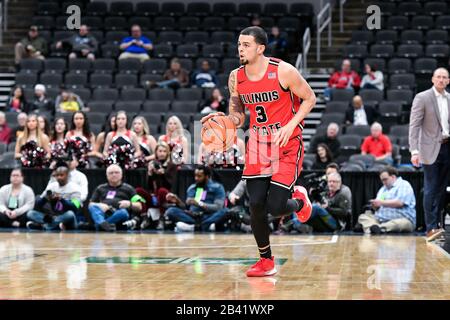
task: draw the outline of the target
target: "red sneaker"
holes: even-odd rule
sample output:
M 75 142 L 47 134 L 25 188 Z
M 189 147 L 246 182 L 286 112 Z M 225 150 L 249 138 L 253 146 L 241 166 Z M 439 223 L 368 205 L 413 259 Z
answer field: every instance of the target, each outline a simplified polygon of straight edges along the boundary
M 302 186 L 294 186 L 294 192 L 292 196 L 293 200 L 294 199 L 302 200 L 304 204 L 301 210 L 297 211 L 296 213 L 298 220 L 302 223 L 304 223 L 310 219 L 312 211 L 312 206 L 308 196 L 307 190 Z
M 266 258 L 262 258 L 247 270 L 246 275 L 249 277 L 260 277 L 269 276 L 273 275 L 277 273 L 275 266 L 274 258 L 273 255 L 271 259 Z

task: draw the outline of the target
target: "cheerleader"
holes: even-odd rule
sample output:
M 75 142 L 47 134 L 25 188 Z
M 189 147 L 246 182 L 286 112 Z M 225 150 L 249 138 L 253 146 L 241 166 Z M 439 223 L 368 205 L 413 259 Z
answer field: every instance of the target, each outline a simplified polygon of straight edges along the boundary
M 47 166 L 48 160 L 50 159 L 51 153 L 48 136 L 42 132 L 38 124 L 37 116 L 35 114 L 28 116 L 23 134 L 18 139 L 15 148 L 15 158 L 20 159 L 24 167 L 36 167 L 41 168 Z
M 55 119 L 51 136 L 50 137 L 51 161 L 52 161 L 50 166 L 52 169 L 58 160 L 65 159 L 67 156 L 65 138 L 66 134 L 68 130 L 68 124 L 64 118 L 60 117 Z
M 95 136 L 90 129 L 89 122 L 87 118 L 85 113 L 81 111 L 78 111 L 72 114 L 71 128 L 66 135 L 66 141 L 67 149 L 68 153 L 72 155 L 78 162 L 77 168 L 85 168 L 89 165 L 88 158 L 90 156 L 94 156 L 92 149 L 95 143 Z
M 132 123 L 132 131 L 136 133 L 141 151 L 142 155 L 147 162 L 153 159 L 152 155 L 154 154 L 157 142 L 155 138 L 151 135 L 148 124 L 145 118 L 141 116 L 137 116 Z
M 96 139 L 94 148 L 93 152 L 95 156 L 103 160 L 104 156 L 103 155 L 104 146 L 106 138 L 109 132 L 117 130 L 116 129 L 116 124 L 115 126 L 116 118 L 116 114 L 114 113 L 113 112 L 105 122 L 101 130 Z
M 50 124 L 48 120 L 42 115 L 38 115 L 38 121 L 41 132 L 42 132 L 48 136 L 49 138 L 51 134 L 50 128 Z
M 187 139 L 185 136 L 183 126 L 180 119 L 176 116 L 171 116 L 168 120 L 166 126 L 166 134 L 159 137 L 159 141 L 165 142 L 170 146 L 172 155 L 171 154 L 172 160 L 175 164 L 180 165 L 186 163 L 189 154 L 188 143 Z

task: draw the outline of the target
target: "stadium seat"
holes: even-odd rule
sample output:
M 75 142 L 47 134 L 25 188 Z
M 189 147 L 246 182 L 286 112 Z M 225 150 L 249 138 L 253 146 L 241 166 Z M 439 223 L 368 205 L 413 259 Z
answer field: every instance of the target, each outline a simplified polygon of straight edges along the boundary
M 102 17 L 106 15 L 108 11 L 107 4 L 104 2 L 98 1 L 94 1 L 96 2 L 91 2 L 87 3 L 86 8 L 86 12 L 89 12 L 90 15 L 96 16 L 100 16 Z
M 427 44 L 444 44 L 448 42 L 448 34 L 446 31 L 442 30 L 430 30 L 426 33 L 425 40 Z
M 111 73 L 115 72 L 116 66 L 116 62 L 114 59 L 100 58 L 101 59 L 97 59 L 92 62 L 92 71 L 96 73 Z
M 115 1 L 110 4 L 109 13 L 110 15 L 119 16 L 131 16 L 133 13 L 133 4 L 129 2 L 121 1 Z
M 422 15 L 418 16 L 414 16 L 411 21 L 411 28 L 414 29 L 426 31 L 433 28 L 434 22 L 433 23 L 433 18 L 429 16 L 425 16 Z
M 326 107 L 324 111 L 324 113 L 345 113 L 346 111 L 349 107 L 349 103 L 344 101 L 331 101 L 326 103 Z
M 156 16 L 160 13 L 159 8 L 159 3 L 155 2 L 151 2 L 144 1 L 136 3 L 135 9 L 135 13 L 134 14 L 138 16 L 146 16 L 144 17 L 152 16 Z
M 153 89 L 149 90 L 148 95 L 149 100 L 168 100 L 170 101 L 174 99 L 174 91 L 171 89 L 155 88 L 157 89 Z
M 91 70 L 92 64 L 91 60 L 88 59 L 84 59 L 79 58 L 75 59 L 69 59 L 69 71 L 72 73 L 89 73 Z
M 162 3 L 161 4 L 161 11 L 170 16 L 177 17 L 184 15 L 186 11 L 185 4 L 182 2 L 164 2 Z
M 210 42 L 209 36 L 208 32 L 202 31 L 189 31 L 191 32 L 186 32 L 184 39 L 184 43 L 187 44 L 201 45 L 203 46 Z
M 146 98 L 146 93 L 145 89 L 139 88 L 129 88 L 131 89 L 121 90 L 120 96 L 120 100 L 127 101 L 144 101 Z
M 156 101 L 145 101 L 143 105 L 143 112 L 158 112 L 165 113 L 169 112 L 170 108 L 170 101 L 166 100 L 158 100 L 160 101 L 154 100 Z
M 408 28 L 409 24 L 408 18 L 405 16 L 390 16 L 387 21 L 387 25 L 386 29 L 390 29 L 399 31 L 404 30 Z
M 111 87 L 113 83 L 113 79 L 112 74 L 100 73 L 92 73 L 90 76 L 90 80 L 89 82 L 91 87 L 96 88 L 107 88 Z
M 225 29 L 225 20 L 223 17 L 211 16 L 212 17 L 207 17 L 203 20 L 202 25 L 202 29 L 208 32 L 221 31 Z
M 115 75 L 114 83 L 117 89 L 128 89 L 137 87 L 138 83 L 138 78 L 137 74 L 136 74 L 119 73 Z
M 407 73 L 411 72 L 411 60 L 407 58 L 393 58 L 389 60 L 388 65 L 388 72 L 391 74 L 403 73 Z
M 191 31 L 197 31 L 199 30 L 201 25 L 200 20 L 198 17 L 188 16 L 186 17 L 181 17 L 178 23 L 179 25 L 179 29 L 182 31 L 188 32 Z
M 125 30 L 128 28 L 128 24 L 126 18 L 117 16 L 106 16 L 104 20 L 104 29 L 107 31 L 118 31 Z
M 333 122 L 339 124 L 340 124 L 344 123 L 345 119 L 345 114 L 341 113 L 323 113 L 321 119 L 321 125 L 327 125 Z
M 346 128 L 346 135 L 354 135 L 359 136 L 363 138 L 368 136 L 371 134 L 370 127 L 369 125 L 351 125 Z
M 206 17 L 210 15 L 211 13 L 211 7 L 209 3 L 207 2 L 192 2 L 187 4 L 186 12 L 188 16 L 202 17 Z
M 171 45 L 178 45 L 182 43 L 183 43 L 183 34 L 179 31 L 161 31 L 159 34 L 158 39 L 158 43 L 163 43 Z

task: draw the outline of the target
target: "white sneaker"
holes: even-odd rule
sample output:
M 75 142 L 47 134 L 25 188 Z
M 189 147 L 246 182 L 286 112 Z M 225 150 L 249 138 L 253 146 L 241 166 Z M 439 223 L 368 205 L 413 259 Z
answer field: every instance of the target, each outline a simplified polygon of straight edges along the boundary
M 214 232 L 216 230 L 215 225 L 215 223 L 212 223 L 209 228 L 209 231 Z
M 195 225 L 191 225 L 180 221 L 176 223 L 176 227 L 177 231 L 184 232 L 193 232 L 195 228 Z

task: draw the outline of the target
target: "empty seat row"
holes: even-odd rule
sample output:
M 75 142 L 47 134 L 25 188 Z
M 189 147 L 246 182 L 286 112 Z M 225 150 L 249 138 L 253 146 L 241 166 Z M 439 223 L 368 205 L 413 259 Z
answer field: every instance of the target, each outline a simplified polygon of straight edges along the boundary
M 421 30 L 411 30 L 409 29 L 399 32 L 392 30 L 384 30 L 378 31 L 375 35 L 372 31 L 358 30 L 352 32 L 351 43 L 365 45 L 374 43 L 381 44 L 398 44 L 396 43 L 407 44 L 423 43 L 432 44 L 448 44 L 448 31 L 446 30 L 433 29 L 425 32 Z
M 450 48 L 448 44 L 432 44 L 424 46 L 420 44 L 402 44 L 397 46 L 396 49 L 394 45 L 382 44 L 377 44 L 371 45 L 369 51 L 366 45 L 357 45 L 351 44 L 343 47 L 343 56 L 351 58 L 359 58 L 359 59 L 367 57 L 384 58 L 400 57 L 409 58 L 418 58 L 423 56 L 437 58 L 444 58 L 449 56 Z
M 365 73 L 364 66 L 367 64 L 371 65 L 377 70 L 382 71 L 386 78 L 386 73 L 390 74 L 401 73 L 409 73 L 413 72 L 417 74 L 427 74 L 431 73 L 436 69 L 438 65 L 438 61 L 434 58 L 419 58 L 415 59 L 405 58 L 392 58 L 388 59 L 380 58 L 365 58 L 364 60 L 356 59 L 350 59 L 351 63 L 352 69 L 360 73 Z M 342 63 L 342 59 L 336 62 L 335 68 L 339 70 Z

